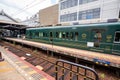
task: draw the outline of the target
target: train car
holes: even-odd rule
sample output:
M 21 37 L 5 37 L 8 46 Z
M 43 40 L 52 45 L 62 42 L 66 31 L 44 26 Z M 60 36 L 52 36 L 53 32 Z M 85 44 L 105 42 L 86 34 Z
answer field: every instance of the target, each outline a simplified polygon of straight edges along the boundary
M 35 28 L 31 28 L 26 30 L 26 39 L 29 40 L 35 41 L 39 42 L 44 43 L 55 45 L 69 47 L 74 48 L 87 50 L 99 52 L 103 53 L 114 54 L 120 55 L 120 22 L 117 22 L 113 23 L 107 23 L 91 24 L 78 25 L 66 26 L 59 26 L 51 27 Z

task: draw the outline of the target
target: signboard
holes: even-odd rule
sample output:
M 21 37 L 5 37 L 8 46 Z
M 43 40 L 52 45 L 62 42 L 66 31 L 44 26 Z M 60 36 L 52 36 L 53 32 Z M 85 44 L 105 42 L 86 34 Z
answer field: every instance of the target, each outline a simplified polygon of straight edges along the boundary
M 90 47 L 94 47 L 94 42 L 87 42 L 87 46 Z

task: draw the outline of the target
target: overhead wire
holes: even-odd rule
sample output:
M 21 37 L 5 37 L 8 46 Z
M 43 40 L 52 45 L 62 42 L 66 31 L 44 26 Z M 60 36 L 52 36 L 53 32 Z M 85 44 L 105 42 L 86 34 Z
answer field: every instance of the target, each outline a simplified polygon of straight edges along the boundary
M 35 0 L 32 1 L 28 4 L 24 6 L 24 7 L 20 9 L 13 14 L 12 15 L 12 16 L 22 11 L 26 11 L 24 9 L 35 2 Z
M 25 8 L 32 4 L 34 4 L 32 3 L 36 1 L 34 0 L 32 2 L 28 4 L 24 7 L 22 8 L 24 9 L 15 7 L 9 5 L 5 3 L 1 3 L 4 5 L 8 7 L 15 8 L 15 9 L 19 9 L 19 10 L 12 14 L 10 15 L 13 16 L 15 14 L 20 13 L 18 12 L 25 11 L 27 13 L 32 14 L 24 10 Z
M 30 9 L 31 7 L 35 7 L 36 5 L 41 4 L 41 2 L 37 2 L 37 3 L 29 6 L 23 9 L 24 10 Z M 20 12 L 13 15 L 14 16 L 16 16 L 24 12 L 22 11 L 20 11 Z M 39 0 L 43 2 L 47 0 Z

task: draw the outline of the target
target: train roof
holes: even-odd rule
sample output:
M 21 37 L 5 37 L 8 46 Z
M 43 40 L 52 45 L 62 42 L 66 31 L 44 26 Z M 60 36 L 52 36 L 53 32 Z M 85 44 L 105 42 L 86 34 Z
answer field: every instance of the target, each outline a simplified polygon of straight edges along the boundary
M 30 28 L 26 30 L 30 30 L 43 29 L 51 29 L 64 28 L 72 28 L 73 26 L 76 27 L 83 27 L 96 26 L 102 26 L 115 25 L 120 25 L 120 22 L 116 22 L 112 23 L 100 23 L 88 24 L 75 25 L 64 26 L 60 26 L 48 27 L 44 27 L 34 28 Z

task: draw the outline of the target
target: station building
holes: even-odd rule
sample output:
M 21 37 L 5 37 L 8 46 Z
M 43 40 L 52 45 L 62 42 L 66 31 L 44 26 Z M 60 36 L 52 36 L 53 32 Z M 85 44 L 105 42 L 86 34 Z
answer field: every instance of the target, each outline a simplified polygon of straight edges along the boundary
M 120 21 L 120 0 L 60 0 L 59 3 L 59 22 L 60 24 L 75 25 L 79 24 L 92 23 L 107 22 L 113 22 Z
M 0 10 L 0 37 L 3 36 L 16 37 L 17 37 L 18 34 L 23 35 L 21 34 L 25 34 L 25 29 L 26 29 L 25 25 L 21 24 L 21 23 L 14 19 L 10 16 L 7 14 L 2 10 L 1 12 Z

